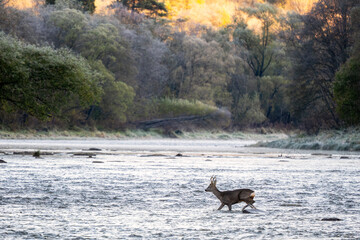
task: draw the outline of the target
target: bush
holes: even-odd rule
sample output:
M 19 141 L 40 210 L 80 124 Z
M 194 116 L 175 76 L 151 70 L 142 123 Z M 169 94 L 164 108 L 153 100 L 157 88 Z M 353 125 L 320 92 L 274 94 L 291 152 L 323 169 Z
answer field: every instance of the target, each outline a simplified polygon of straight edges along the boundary
M 158 112 L 159 116 L 166 117 L 189 116 L 189 115 L 202 116 L 208 115 L 215 112 L 217 109 L 216 107 L 202 103 L 202 102 L 196 100 L 192 101 L 181 99 L 175 99 L 166 98 L 162 99 L 156 100 Z
M 336 80 L 334 84 L 334 93 L 336 104 L 337 104 L 336 109 L 340 116 L 344 121 L 350 125 L 360 124 L 360 54 L 359 56 L 350 58 L 341 68 L 336 75 Z
M 63 49 L 55 50 L 50 47 L 39 47 L 21 42 L 0 32 L 0 102 L 3 107 L 6 106 L 7 110 L 22 110 L 33 116 L 43 119 L 59 114 L 61 110 L 75 102 L 85 107 L 98 100 L 100 91 L 96 84 L 95 73 L 91 68 L 85 59 L 73 55 L 69 50 Z
M 261 110 L 261 106 L 259 98 L 260 97 L 256 94 L 253 96 L 247 95 L 249 94 L 244 94 L 239 100 L 235 110 L 234 119 L 234 124 L 237 125 L 244 127 L 249 126 L 254 126 L 262 123 L 266 120 L 266 116 L 264 114 Z

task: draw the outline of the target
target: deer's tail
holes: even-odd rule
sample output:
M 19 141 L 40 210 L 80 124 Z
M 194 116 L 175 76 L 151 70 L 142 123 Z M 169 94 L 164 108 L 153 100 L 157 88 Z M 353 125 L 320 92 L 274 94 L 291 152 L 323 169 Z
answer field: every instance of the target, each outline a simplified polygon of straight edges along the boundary
M 250 195 L 251 198 L 254 198 L 255 196 L 255 192 L 252 192 Z

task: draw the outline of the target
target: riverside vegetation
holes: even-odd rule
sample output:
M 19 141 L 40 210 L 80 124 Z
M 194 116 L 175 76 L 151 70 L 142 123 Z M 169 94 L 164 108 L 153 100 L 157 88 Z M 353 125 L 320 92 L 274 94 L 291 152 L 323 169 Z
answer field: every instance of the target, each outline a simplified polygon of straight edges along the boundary
M 164 3 L 146 0 L 130 1 L 115 1 L 105 13 L 97 13 L 93 0 L 83 1 L 72 0 L 40 1 L 30 9 L 18 9 L 10 6 L 11 0 L 0 0 L 0 128 L 4 131 L 28 130 L 55 131 L 70 131 L 87 130 L 114 131 L 139 128 L 158 119 L 156 127 L 164 133 L 176 130 L 212 129 L 229 130 L 259 127 L 297 128 L 313 133 L 326 129 L 337 129 L 358 126 L 360 122 L 360 11 L 358 0 L 317 0 L 308 12 L 293 11 L 283 8 L 292 1 L 240 1 L 232 18 L 221 26 L 186 24 L 186 20 L 167 17 L 171 12 Z M 258 27 L 252 27 L 250 23 L 255 21 Z

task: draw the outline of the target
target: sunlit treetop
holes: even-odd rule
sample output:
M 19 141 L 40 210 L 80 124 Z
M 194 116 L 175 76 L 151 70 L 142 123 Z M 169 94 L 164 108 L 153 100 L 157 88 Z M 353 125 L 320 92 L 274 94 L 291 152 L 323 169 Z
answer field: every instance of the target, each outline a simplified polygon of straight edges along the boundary
M 156 1 L 157 0 L 116 0 L 117 3 L 120 3 L 126 7 L 130 10 L 134 12 L 143 13 L 146 15 L 154 17 L 158 16 L 161 17 L 167 16 L 167 10 L 164 3 Z
M 309 11 L 318 0 L 115 0 L 136 12 L 141 12 L 153 17 L 158 16 L 163 16 L 176 22 L 183 25 L 188 25 L 199 24 L 207 26 L 218 27 L 224 26 L 230 24 L 237 13 L 239 8 L 248 7 L 252 7 L 257 3 L 269 2 L 286 11 L 294 11 L 303 14 Z M 8 2 L 9 5 L 22 9 L 32 7 L 37 4 L 38 0 L 3 0 Z M 112 0 L 95 0 L 95 13 L 106 12 L 108 6 L 115 2 Z

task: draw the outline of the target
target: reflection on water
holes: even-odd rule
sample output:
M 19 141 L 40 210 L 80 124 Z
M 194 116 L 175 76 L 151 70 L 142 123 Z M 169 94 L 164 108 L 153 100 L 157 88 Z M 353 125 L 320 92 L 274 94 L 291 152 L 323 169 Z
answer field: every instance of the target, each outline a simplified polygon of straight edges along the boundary
M 245 147 L 252 141 L 222 141 L 156 140 L 98 140 L 46 141 L 0 140 L 0 158 L 8 162 L 0 165 L 0 239 L 128 239 L 133 238 L 156 239 L 160 238 L 177 239 L 254 239 L 263 238 L 268 239 L 347 238 L 354 239 L 360 237 L 360 174 L 360 156 L 354 153 L 332 152 L 315 152 L 273 149 L 261 149 Z M 217 175 L 219 189 L 250 188 L 256 191 L 255 204 L 262 211 L 257 214 L 244 214 L 240 211 L 243 204 L 234 205 L 231 213 L 225 208 L 221 211 L 215 211 L 220 204 L 215 196 L 204 191 L 211 175 Z M 35 158 L 30 155 L 24 155 L 25 151 L 39 150 L 53 155 L 44 155 L 40 158 Z M 337 218 L 342 221 L 321 221 L 327 218 Z M 90 158 L 88 153 L 97 154 Z M 14 151 L 22 154 L 14 155 Z

